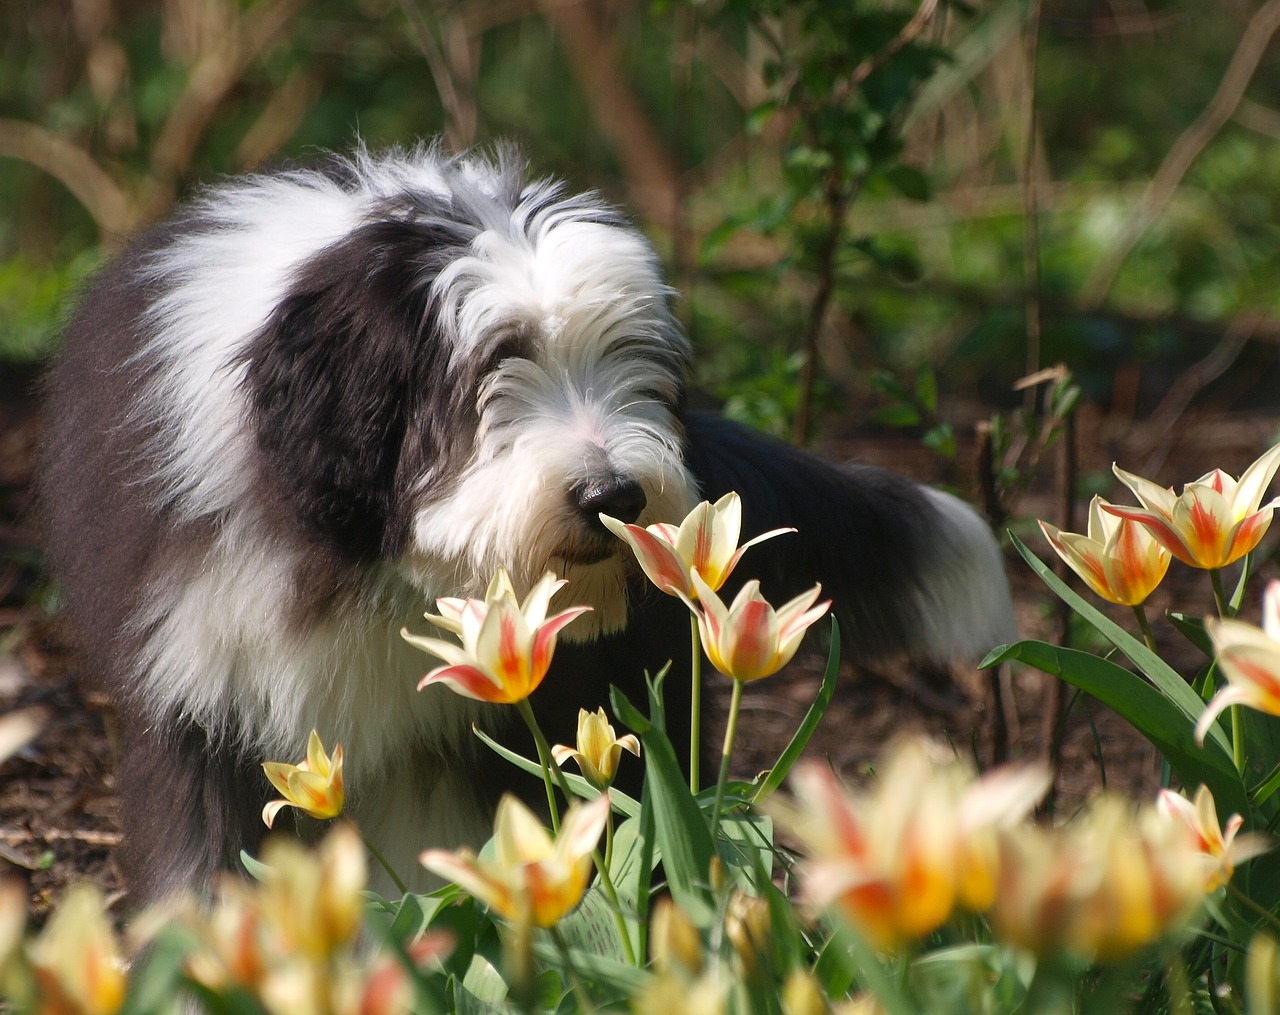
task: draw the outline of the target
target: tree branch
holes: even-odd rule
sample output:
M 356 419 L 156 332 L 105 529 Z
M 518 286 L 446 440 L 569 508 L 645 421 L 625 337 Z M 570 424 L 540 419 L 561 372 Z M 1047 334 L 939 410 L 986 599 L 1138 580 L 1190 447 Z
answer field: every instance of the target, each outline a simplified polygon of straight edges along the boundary
M 126 192 L 88 153 L 71 142 L 38 125 L 23 120 L 0 120 L 0 157 L 14 158 L 27 163 L 55 178 L 67 188 L 93 218 L 107 243 L 127 233 L 136 222 L 137 209 Z
M 1234 113 L 1273 36 L 1280 28 L 1280 0 L 1268 0 L 1254 15 L 1245 28 L 1236 50 L 1214 96 L 1196 119 L 1175 142 L 1120 231 L 1107 256 L 1098 262 L 1084 285 L 1082 301 L 1086 307 L 1096 308 L 1107 295 L 1125 261 L 1146 232 L 1164 210 L 1187 172 L 1203 150 Z

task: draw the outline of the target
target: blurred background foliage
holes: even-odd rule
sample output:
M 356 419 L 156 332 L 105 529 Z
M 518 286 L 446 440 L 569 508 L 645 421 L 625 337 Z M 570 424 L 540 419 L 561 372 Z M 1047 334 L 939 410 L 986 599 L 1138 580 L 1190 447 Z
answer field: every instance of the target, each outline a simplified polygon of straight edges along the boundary
M 987 406 L 1017 403 L 1016 379 L 1064 360 L 1087 395 L 1120 413 L 1144 412 L 1183 391 L 1233 405 L 1274 402 L 1280 288 L 1280 0 L 277 0 L 43 0 L 0 7 L 0 365 L 40 358 L 53 349 L 70 293 L 101 259 L 204 180 L 364 142 L 372 149 L 442 133 L 455 148 L 507 136 L 520 140 L 536 170 L 601 190 L 631 210 L 666 261 L 699 355 L 699 385 L 734 415 L 804 439 L 834 412 L 880 413 L 883 423 L 927 427 L 956 396 Z M 932 429 L 943 455 L 950 434 Z

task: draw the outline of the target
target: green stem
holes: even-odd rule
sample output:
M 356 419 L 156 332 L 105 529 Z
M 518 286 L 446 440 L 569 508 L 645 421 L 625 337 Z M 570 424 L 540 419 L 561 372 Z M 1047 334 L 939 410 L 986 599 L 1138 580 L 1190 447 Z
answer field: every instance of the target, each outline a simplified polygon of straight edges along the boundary
M 697 614 L 691 611 L 690 618 L 691 640 L 691 699 L 689 772 L 690 770 L 690 791 L 695 795 L 699 792 L 700 776 L 700 728 L 701 706 L 701 644 Z
M 1157 651 L 1154 636 L 1144 609 L 1143 604 L 1139 603 L 1132 606 L 1140 630 L 1146 645 L 1153 653 Z
M 1217 610 L 1220 617 L 1226 619 L 1231 617 L 1232 613 L 1223 587 L 1220 569 L 1210 568 L 1209 573 Z
M 727 783 L 730 762 L 743 690 L 743 681 L 734 680 L 731 703 L 723 746 L 715 796 L 711 829 L 713 837 L 718 834 L 718 825 L 722 808 L 724 794 Z
M 1232 736 L 1233 760 L 1238 772 L 1244 775 L 1245 765 L 1245 732 L 1243 722 L 1243 705 L 1230 705 Z
M 408 889 L 403 881 L 381 852 L 377 849 L 367 837 L 361 835 L 363 843 L 370 854 L 388 874 L 401 896 L 408 894 Z
M 1228 881 L 1227 886 L 1227 893 L 1263 920 L 1274 929 L 1280 929 L 1280 918 L 1258 903 Z
M 560 788 L 565 794 L 566 800 L 570 799 L 562 774 L 552 758 L 550 748 L 527 699 L 516 702 L 517 709 L 533 735 L 543 775 L 553 833 L 558 834 L 560 825 L 558 809 L 555 798 L 553 778 L 560 783 Z

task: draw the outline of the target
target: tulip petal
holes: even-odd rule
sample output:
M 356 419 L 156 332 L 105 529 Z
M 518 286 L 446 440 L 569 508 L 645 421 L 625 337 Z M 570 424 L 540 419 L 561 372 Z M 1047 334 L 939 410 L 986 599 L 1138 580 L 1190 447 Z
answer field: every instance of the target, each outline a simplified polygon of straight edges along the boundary
M 417 685 L 419 692 L 431 684 L 444 683 L 456 692 L 476 700 L 510 704 L 503 696 L 503 689 L 489 674 L 473 665 L 462 664 L 441 667 L 426 674 Z
M 627 543 L 634 553 L 641 568 L 653 584 L 662 591 L 672 595 L 682 592 L 690 592 L 686 568 L 670 541 L 665 541 L 653 533 L 639 526 L 624 523 L 601 513 L 601 522 Z
M 1153 511 L 1121 505 L 1107 504 L 1102 507 L 1105 512 L 1141 524 L 1167 549 L 1179 560 L 1193 567 L 1202 566 L 1180 534 L 1171 524 L 1169 518 Z
M 1171 513 L 1176 496 L 1172 489 L 1164 487 L 1142 477 L 1126 472 L 1113 463 L 1113 472 L 1124 485 L 1129 488 L 1147 510 L 1160 514 L 1167 518 Z
M 1236 510 L 1238 518 L 1257 511 L 1267 488 L 1271 483 L 1280 465 L 1280 444 L 1277 444 L 1262 455 L 1247 468 L 1238 481 L 1233 499 L 1233 506 Z

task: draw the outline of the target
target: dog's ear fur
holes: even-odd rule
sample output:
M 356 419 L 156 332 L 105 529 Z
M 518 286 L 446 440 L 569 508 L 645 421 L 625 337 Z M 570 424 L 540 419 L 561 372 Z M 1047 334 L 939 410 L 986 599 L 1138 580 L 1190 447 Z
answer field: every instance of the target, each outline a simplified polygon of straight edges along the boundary
M 438 342 L 429 297 L 432 280 L 466 240 L 435 222 L 390 218 L 361 226 L 305 263 L 269 320 L 243 351 L 244 374 L 263 468 L 293 514 L 317 541 L 340 548 L 354 563 L 396 556 L 404 545 L 406 520 L 395 514 L 398 484 L 445 456 L 450 445 L 464 441 L 458 423 L 474 416 L 474 381 L 439 382 L 449 371 L 449 351 Z

